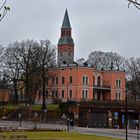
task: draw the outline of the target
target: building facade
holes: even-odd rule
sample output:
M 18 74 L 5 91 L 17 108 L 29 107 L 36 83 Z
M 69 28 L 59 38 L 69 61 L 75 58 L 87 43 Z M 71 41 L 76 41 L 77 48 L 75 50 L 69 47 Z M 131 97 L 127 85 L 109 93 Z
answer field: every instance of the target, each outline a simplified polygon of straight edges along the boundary
M 50 68 L 49 72 L 52 77 L 47 81 L 46 88 L 46 94 L 47 98 L 46 99 L 47 101 L 60 100 L 63 102 L 70 101 L 78 101 L 105 100 L 124 100 L 125 98 L 125 72 L 123 71 L 109 69 L 107 70 L 102 69 L 98 70 L 93 67 L 91 67 L 87 65 L 79 65 L 75 62 L 74 61 L 74 42 L 72 36 L 72 30 L 67 10 L 66 10 L 63 21 L 61 29 L 61 33 L 60 38 L 58 42 L 58 49 L 57 47 L 58 55 L 57 54 L 58 65 L 54 68 Z

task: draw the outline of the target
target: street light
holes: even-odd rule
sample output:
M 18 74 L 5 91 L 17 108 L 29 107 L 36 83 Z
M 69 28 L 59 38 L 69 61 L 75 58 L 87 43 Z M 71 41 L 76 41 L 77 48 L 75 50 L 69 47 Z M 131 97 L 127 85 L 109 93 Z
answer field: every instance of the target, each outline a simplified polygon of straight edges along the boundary
M 66 119 L 66 115 L 63 113 L 62 117 L 61 115 L 63 126 L 63 130 L 64 128 L 64 120 Z
M 46 123 L 47 113 L 47 109 L 45 109 L 44 112 L 45 114 L 44 119 L 44 123 Z
M 19 120 L 19 126 L 21 126 L 21 113 L 18 114 Z
M 27 106 L 28 117 L 28 121 L 30 121 L 30 104 L 25 105 Z
M 87 117 L 88 121 L 88 123 L 87 127 L 90 127 L 90 114 L 91 110 L 89 108 L 87 116 L 88 115 Z
M 34 115 L 35 119 L 34 121 L 35 121 L 34 129 L 36 130 L 37 128 L 37 121 L 38 113 L 36 111 Z
M 69 118 L 67 118 L 67 132 L 69 132 Z

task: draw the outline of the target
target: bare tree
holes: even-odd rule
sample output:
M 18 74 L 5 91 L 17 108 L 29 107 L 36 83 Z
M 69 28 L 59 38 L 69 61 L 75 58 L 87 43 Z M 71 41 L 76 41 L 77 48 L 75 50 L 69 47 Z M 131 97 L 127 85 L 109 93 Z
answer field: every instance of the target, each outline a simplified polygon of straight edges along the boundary
M 19 62 L 22 72 L 22 75 L 25 87 L 25 96 L 26 102 L 27 104 L 32 102 L 31 88 L 32 86 L 32 75 L 36 70 L 38 65 L 37 64 L 37 56 L 36 54 L 37 52 L 35 48 L 39 45 L 38 44 L 36 41 L 30 40 L 25 40 L 27 41 L 18 42 L 14 43 L 18 46 L 17 55 L 16 53 L 16 58 L 17 60 L 19 56 L 20 57 Z
M 93 65 L 94 68 L 98 68 L 102 67 L 102 60 L 104 53 L 105 52 L 99 51 L 94 51 L 90 53 L 88 57 L 87 62 L 92 65 Z
M 0 10 L 0 22 L 1 22 L 3 18 L 4 18 L 8 11 L 10 11 L 10 7 L 6 6 L 6 4 L 7 0 L 5 0 L 1 3 Z
M 85 59 L 84 58 L 80 58 L 76 60 L 76 63 L 78 63 L 78 65 L 83 65 L 85 61 Z
M 91 52 L 88 57 L 87 62 L 93 66 L 93 67 L 98 68 L 108 68 L 112 69 L 115 68 L 113 69 L 123 70 L 125 67 L 125 58 L 116 53 L 112 52 L 107 52 L 97 51 L 93 51 L 95 52 Z
M 135 58 L 134 57 L 130 58 L 127 62 L 127 78 L 129 85 L 128 83 L 128 88 L 138 95 L 140 95 L 140 58 Z
M 38 66 L 39 70 L 41 79 L 42 87 L 41 85 L 42 89 L 42 94 L 43 98 L 42 105 L 42 109 L 46 109 L 46 96 L 45 92 L 46 93 L 45 89 L 46 81 L 49 77 L 48 78 L 48 73 L 47 73 L 49 68 L 55 65 L 55 48 L 52 48 L 52 44 L 51 46 L 50 41 L 46 40 L 42 40 L 42 42 L 41 40 L 38 48 L 39 55 L 38 58 L 39 68 Z
M 16 103 L 18 103 L 17 86 L 17 82 L 18 84 L 21 79 L 22 76 L 22 82 L 24 82 L 25 90 L 25 94 L 26 104 L 34 102 L 35 97 L 38 90 L 42 90 L 41 91 L 43 97 L 42 104 L 42 109 L 46 109 L 46 98 L 45 91 L 46 81 L 50 76 L 47 72 L 49 68 L 53 66 L 55 63 L 55 48 L 53 47 L 52 46 L 48 40 L 38 42 L 31 40 L 28 40 L 24 41 L 11 43 L 4 51 L 2 51 L 0 59 L 1 69 L 1 73 L 3 73 L 9 80 L 9 81 L 13 83 L 15 94 Z
M 133 4 L 136 8 L 140 10 L 140 1 L 136 0 L 128 0 L 129 4 L 128 2 L 128 9 L 130 6 L 130 4 Z
M 1 53 L 0 62 L 0 67 L 1 67 L 0 71 L 6 79 L 10 83 L 13 85 L 13 88 L 15 96 L 14 100 L 15 99 L 14 103 L 17 104 L 18 104 L 18 96 L 17 87 L 19 76 L 20 78 L 21 71 L 19 63 L 19 57 L 17 60 L 16 56 L 17 58 L 16 53 L 17 48 L 16 46 L 12 47 L 11 48 L 11 43 L 9 46 L 4 49 L 2 55 Z

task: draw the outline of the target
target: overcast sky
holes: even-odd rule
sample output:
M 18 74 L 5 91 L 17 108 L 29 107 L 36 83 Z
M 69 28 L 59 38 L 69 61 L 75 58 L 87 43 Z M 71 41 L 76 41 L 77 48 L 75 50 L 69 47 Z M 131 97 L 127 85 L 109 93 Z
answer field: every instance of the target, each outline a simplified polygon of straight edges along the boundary
M 74 40 L 75 46 L 75 59 L 82 57 L 87 58 L 89 53 L 92 51 L 111 51 L 116 52 L 122 56 L 127 57 L 136 57 L 140 56 L 140 11 L 135 8 L 132 4 L 128 10 L 128 4 L 127 0 L 8 0 L 8 4 L 12 9 L 0 24 L 0 44 L 5 46 L 11 42 L 24 40 L 29 39 L 39 40 L 46 39 L 50 39 L 51 43 L 57 45 L 58 40 L 60 36 L 60 31 L 66 7 L 67 8 L 72 28 L 72 35 Z

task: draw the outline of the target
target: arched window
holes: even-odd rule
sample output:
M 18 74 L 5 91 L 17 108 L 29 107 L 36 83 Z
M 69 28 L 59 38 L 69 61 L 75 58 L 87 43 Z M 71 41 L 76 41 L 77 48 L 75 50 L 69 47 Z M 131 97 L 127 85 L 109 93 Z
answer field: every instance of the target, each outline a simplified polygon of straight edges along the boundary
M 87 85 L 88 83 L 88 76 L 86 76 L 86 81 L 85 81 Z
M 88 84 L 88 76 L 83 76 L 83 80 L 82 78 L 83 81 L 83 84 Z
M 83 84 L 85 84 L 85 76 L 83 76 L 83 78 L 82 81 L 83 79 Z
M 116 80 L 116 87 L 121 87 L 121 80 Z
M 65 34 L 65 31 L 62 31 L 62 36 L 66 35 Z
M 62 98 L 64 98 L 64 90 L 62 90 L 61 95 Z
M 101 77 L 99 75 L 97 78 L 97 86 L 101 86 Z
M 69 83 L 72 84 L 72 76 L 70 76 Z
M 73 95 L 72 94 L 72 90 L 69 90 L 69 96 L 71 99 Z
M 93 76 L 93 85 L 95 85 L 95 76 Z
M 54 84 L 54 79 L 56 78 L 52 77 L 52 84 Z
M 56 84 L 58 84 L 58 77 L 56 77 Z
M 63 75 L 62 80 L 62 84 L 64 84 L 65 83 L 65 79 Z

